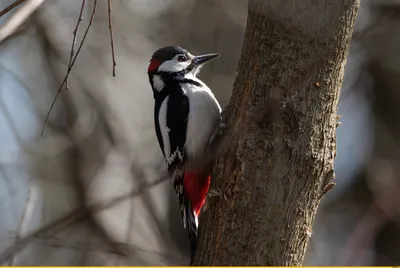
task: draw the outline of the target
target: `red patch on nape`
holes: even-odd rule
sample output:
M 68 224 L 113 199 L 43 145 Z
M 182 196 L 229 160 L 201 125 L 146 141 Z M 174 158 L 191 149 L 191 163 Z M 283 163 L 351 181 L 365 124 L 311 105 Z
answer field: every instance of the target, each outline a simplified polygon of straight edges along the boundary
M 148 69 L 148 73 L 155 71 L 159 66 L 160 66 L 161 62 L 155 59 L 152 59 L 150 62 Z

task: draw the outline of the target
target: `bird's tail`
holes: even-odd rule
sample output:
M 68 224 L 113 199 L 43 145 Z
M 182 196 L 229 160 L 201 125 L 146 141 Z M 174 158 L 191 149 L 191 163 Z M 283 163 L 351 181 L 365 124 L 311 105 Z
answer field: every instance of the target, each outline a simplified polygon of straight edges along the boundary
M 198 224 L 198 217 L 200 213 L 201 209 L 204 204 L 206 196 L 208 191 L 211 178 L 210 176 L 196 173 L 185 172 L 184 177 L 185 200 L 184 205 L 184 211 L 185 215 L 184 218 L 186 222 L 184 222 L 185 228 L 187 230 L 189 238 L 191 250 L 191 260 L 193 260 L 194 255 L 197 248 Z
M 185 220 L 184 225 L 189 237 L 191 256 L 191 260 L 193 260 L 194 255 L 197 248 L 198 222 L 198 217 L 194 212 L 190 201 L 189 198 L 185 198 L 184 207 L 184 211 L 185 215 L 184 218 Z

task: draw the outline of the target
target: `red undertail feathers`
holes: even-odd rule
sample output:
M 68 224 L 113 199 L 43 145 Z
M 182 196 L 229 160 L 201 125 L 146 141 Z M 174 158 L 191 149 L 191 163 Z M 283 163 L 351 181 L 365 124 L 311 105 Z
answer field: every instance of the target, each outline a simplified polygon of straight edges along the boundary
M 199 216 L 201 209 L 204 205 L 207 193 L 208 192 L 211 178 L 211 176 L 207 175 L 189 172 L 185 172 L 184 177 L 184 187 L 189 197 L 194 213 Z

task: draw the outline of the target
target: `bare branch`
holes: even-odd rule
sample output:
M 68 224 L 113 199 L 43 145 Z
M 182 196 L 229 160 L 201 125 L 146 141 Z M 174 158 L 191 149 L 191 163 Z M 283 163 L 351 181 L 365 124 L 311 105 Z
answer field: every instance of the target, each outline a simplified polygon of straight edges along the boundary
M 0 43 L 1 43 L 8 37 L 13 34 L 16 30 L 23 22 L 45 2 L 45 0 L 27 0 L 20 9 L 17 10 L 4 24 L 0 29 Z
M 25 1 L 26 0 L 17 0 L 15 1 L 1 11 L 0 12 L 0 17 L 1 17 L 6 14 L 14 8 L 21 4 L 21 3 Z
M 82 0 L 82 3 L 76 26 L 73 33 L 73 39 L 70 54 L 70 58 L 67 73 L 68 73 L 71 71 L 73 58 L 74 56 L 74 50 L 75 46 L 80 23 L 83 19 L 83 11 L 86 4 L 86 0 Z M 68 91 L 69 87 L 68 79 L 67 77 L 66 84 L 66 88 Z
M 41 133 L 41 135 L 43 135 L 45 127 L 55 103 L 63 87 L 66 83 L 73 66 L 79 54 L 87 35 L 90 28 L 93 22 L 93 20 L 96 10 L 97 4 L 97 0 L 95 0 L 92 12 L 89 23 L 87 27 L 76 54 L 75 55 L 73 60 L 69 67 L 66 75 L 54 98 L 46 116 Z
M 50 239 L 46 238 L 38 237 L 34 240 L 40 240 L 40 242 L 44 244 L 52 247 L 63 248 L 67 248 L 71 250 L 84 251 L 97 252 L 104 253 L 119 254 L 113 248 L 105 247 L 96 243 L 69 243 L 65 240 L 54 238 Z M 181 257 L 172 255 L 168 255 L 162 252 L 157 251 L 153 251 L 136 246 L 124 243 L 114 243 L 125 250 L 132 250 L 156 256 L 160 256 L 179 262 L 186 262 L 186 259 Z
M 151 183 L 129 193 L 116 197 L 113 199 L 106 202 L 102 202 L 96 203 L 87 207 L 82 208 L 78 208 L 70 212 L 58 219 L 21 238 L 21 239 L 17 241 L 7 249 L 0 254 L 0 265 L 10 261 L 13 256 L 18 252 L 24 248 L 27 244 L 33 240 L 38 237 L 49 237 L 62 230 L 84 219 L 93 214 L 112 207 L 127 199 L 128 198 L 138 196 L 142 194 L 144 189 L 153 187 L 165 181 L 166 181 L 166 177 L 162 177 L 157 180 Z
M 13 256 L 18 252 L 24 248 L 27 244 L 29 242 L 33 239 L 38 236 L 49 236 L 54 233 L 67 227 L 81 219 L 86 215 L 86 210 L 82 209 L 77 209 L 73 211 L 49 224 L 44 226 L 33 232 L 29 234 L 17 241 L 7 249 L 0 254 L 0 265 L 10 261 Z
M 29 222 L 31 216 L 33 211 L 37 196 L 38 193 L 36 188 L 32 185 L 30 190 L 29 193 L 28 199 L 25 206 L 24 212 L 22 215 L 17 232 L 16 237 L 17 242 L 22 236 L 26 227 L 27 222 Z M 15 258 L 15 254 L 11 254 L 11 259 L 9 263 L 10 266 L 14 266 Z
M 111 16 L 111 10 L 112 12 L 111 4 L 111 0 L 108 0 L 108 10 L 109 28 L 110 32 L 111 46 L 112 53 L 113 67 L 113 77 L 115 77 L 115 71 L 116 63 L 115 58 L 114 43 L 113 30 Z

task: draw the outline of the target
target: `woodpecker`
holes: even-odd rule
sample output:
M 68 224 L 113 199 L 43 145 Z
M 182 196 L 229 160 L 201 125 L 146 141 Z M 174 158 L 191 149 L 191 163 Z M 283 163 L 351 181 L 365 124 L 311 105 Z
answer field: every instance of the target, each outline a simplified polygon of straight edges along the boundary
M 154 119 L 156 135 L 163 155 L 168 165 L 168 173 L 178 197 L 184 227 L 188 232 L 192 258 L 197 246 L 198 218 L 205 201 L 211 178 L 212 164 L 215 152 L 212 145 L 221 117 L 221 108 L 210 88 L 197 77 L 202 65 L 218 57 L 217 53 L 194 56 L 183 48 L 176 46 L 168 46 L 159 49 L 153 54 L 148 67 L 148 76 L 153 92 L 155 102 L 154 109 Z

